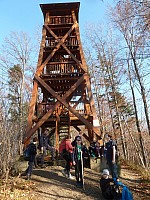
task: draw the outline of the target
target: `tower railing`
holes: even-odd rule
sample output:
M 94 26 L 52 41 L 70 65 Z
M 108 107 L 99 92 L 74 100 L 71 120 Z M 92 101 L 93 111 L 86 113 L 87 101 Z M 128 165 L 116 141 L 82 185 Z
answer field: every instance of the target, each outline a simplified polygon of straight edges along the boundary
M 62 24 L 60 25 L 65 24 L 73 24 L 73 20 L 71 15 L 66 15 L 68 16 L 53 16 L 49 17 L 49 19 L 48 24 L 55 25 L 59 25 Z

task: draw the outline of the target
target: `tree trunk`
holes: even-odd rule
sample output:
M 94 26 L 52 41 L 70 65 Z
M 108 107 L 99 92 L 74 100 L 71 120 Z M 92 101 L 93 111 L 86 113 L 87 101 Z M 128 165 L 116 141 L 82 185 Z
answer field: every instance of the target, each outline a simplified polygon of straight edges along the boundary
M 140 127 L 138 116 L 137 111 L 136 101 L 135 97 L 134 90 L 132 83 L 131 73 L 130 71 L 129 60 L 128 62 L 128 69 L 130 84 L 132 95 L 133 102 L 135 114 L 136 122 L 137 129 L 139 138 L 140 144 L 141 149 L 144 163 L 145 166 L 147 166 L 146 158 L 144 149 L 143 144 L 143 140 Z

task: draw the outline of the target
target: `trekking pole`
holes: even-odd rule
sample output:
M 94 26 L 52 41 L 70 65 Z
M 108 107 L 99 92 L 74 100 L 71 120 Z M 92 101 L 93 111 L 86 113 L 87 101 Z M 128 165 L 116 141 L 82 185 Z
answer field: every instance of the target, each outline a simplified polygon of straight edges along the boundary
M 81 162 L 82 170 L 82 174 L 83 186 L 83 190 L 85 190 L 84 179 L 84 173 L 83 160 L 83 153 L 81 149 Z

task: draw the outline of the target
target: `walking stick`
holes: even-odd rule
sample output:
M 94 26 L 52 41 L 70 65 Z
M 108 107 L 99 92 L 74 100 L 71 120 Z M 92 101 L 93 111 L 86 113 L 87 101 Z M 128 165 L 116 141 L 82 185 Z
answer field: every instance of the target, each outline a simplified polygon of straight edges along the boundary
M 84 179 L 84 172 L 83 159 L 83 153 L 81 149 L 81 160 L 82 170 L 82 174 L 83 186 L 83 190 L 85 190 Z

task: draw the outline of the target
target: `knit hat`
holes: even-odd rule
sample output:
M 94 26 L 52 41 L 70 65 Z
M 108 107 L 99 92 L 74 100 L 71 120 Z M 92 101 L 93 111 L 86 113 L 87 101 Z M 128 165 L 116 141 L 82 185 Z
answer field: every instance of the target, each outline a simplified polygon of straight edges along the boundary
M 108 169 L 104 169 L 102 173 L 102 175 L 108 175 L 109 177 L 109 170 Z

